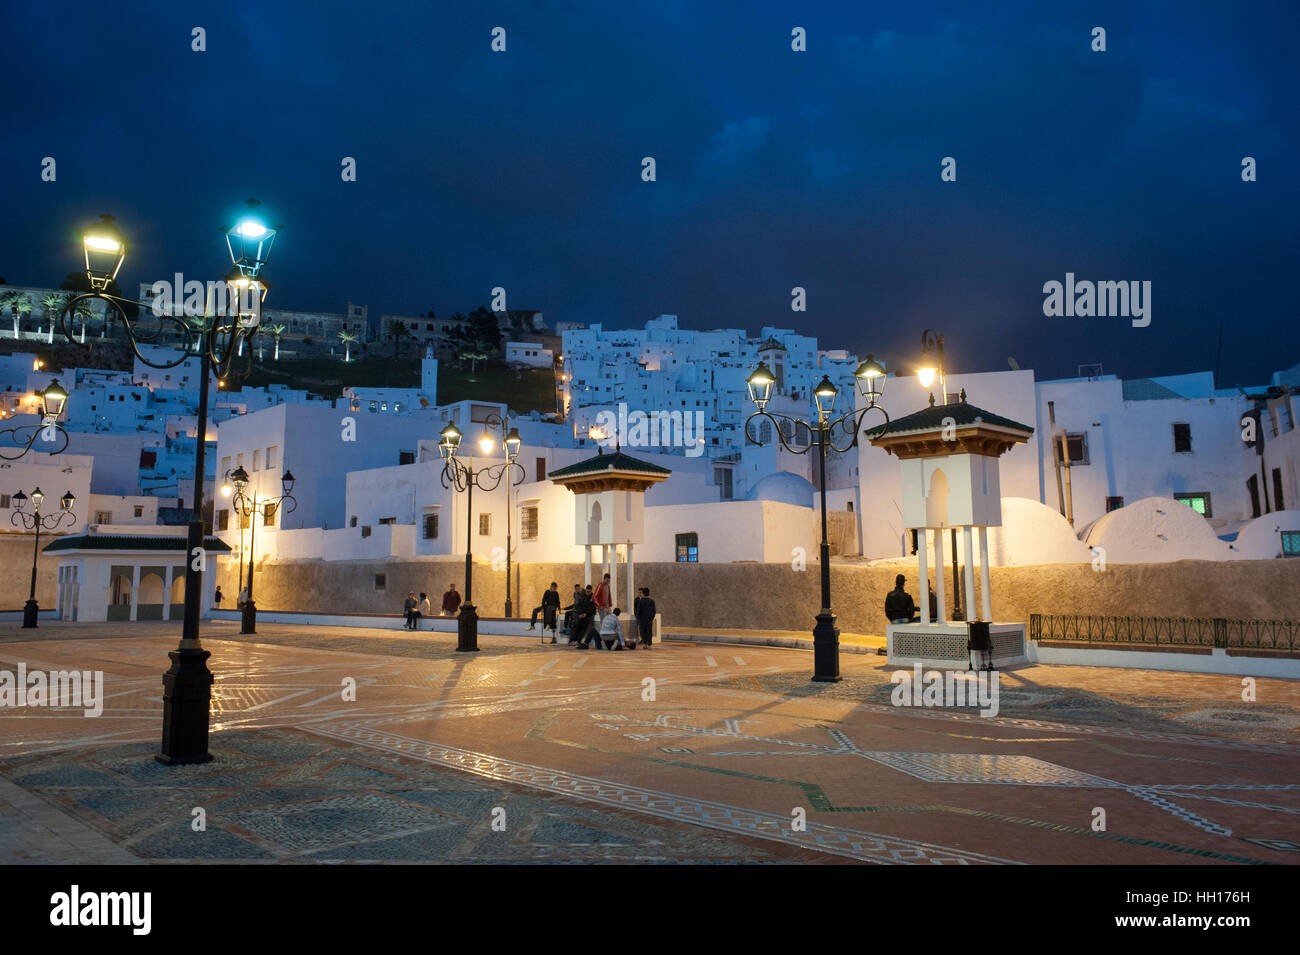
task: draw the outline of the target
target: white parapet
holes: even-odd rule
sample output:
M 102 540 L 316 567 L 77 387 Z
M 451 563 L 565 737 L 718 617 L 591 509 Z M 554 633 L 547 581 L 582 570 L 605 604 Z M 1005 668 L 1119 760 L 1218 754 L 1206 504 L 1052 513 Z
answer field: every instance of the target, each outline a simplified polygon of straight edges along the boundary
M 890 666 L 912 666 L 916 664 L 929 668 L 966 669 L 974 663 L 977 668 L 984 663 L 983 655 L 977 655 L 968 650 L 969 631 L 966 622 L 890 624 L 886 627 L 888 662 Z M 1001 667 L 1028 662 L 1026 640 L 1026 625 L 1019 623 L 989 623 L 994 667 Z

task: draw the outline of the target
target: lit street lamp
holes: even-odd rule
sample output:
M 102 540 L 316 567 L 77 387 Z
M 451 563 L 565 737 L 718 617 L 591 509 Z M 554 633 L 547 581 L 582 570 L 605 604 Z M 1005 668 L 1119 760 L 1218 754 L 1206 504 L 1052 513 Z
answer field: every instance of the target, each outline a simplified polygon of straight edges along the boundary
M 821 605 L 813 632 L 814 652 L 814 672 L 812 680 L 818 682 L 835 682 L 840 680 L 838 631 L 831 605 L 826 489 L 826 457 L 828 452 L 846 453 L 859 444 L 859 428 L 867 411 L 876 410 L 886 419 L 876 430 L 862 433 L 867 436 L 885 431 L 890 418 L 879 402 L 884 387 L 885 369 L 869 354 L 855 371 L 856 383 L 866 406 L 832 419 L 838 388 L 825 376 L 813 391 L 818 416 L 813 424 L 793 416 L 768 412 L 766 407 L 771 398 L 776 379 L 765 363 L 760 363 L 747 380 L 749 396 L 758 410 L 747 419 L 745 429 L 747 441 L 760 445 L 764 443 L 749 431 L 755 418 L 768 418 L 780 443 L 790 453 L 803 454 L 816 447 L 819 461 L 821 517 Z M 791 444 L 782 428 L 783 422 L 789 425 L 791 441 L 799 428 L 808 431 L 809 441 Z M 837 429 L 852 435 L 844 446 L 836 445 L 832 433 Z
M 473 519 L 472 495 L 474 486 L 485 492 L 494 491 L 505 478 L 508 487 L 522 483 L 525 475 L 523 467 L 516 462 L 520 441 L 514 428 L 506 439 L 506 460 L 483 468 L 474 468 L 472 455 L 467 463 L 457 457 L 464 434 L 453 424 L 449 424 L 442 430 L 439 451 L 445 463 L 441 476 L 443 488 L 466 492 L 467 532 L 464 597 L 458 618 L 458 651 L 478 651 L 477 636 L 478 615 L 472 603 L 472 553 Z M 480 441 L 480 449 L 486 453 L 491 450 L 493 443 L 486 433 Z M 510 480 L 517 468 L 517 480 Z
M 232 471 L 227 471 L 225 476 L 226 482 L 221 489 L 224 496 L 230 496 L 233 509 L 241 516 L 241 548 L 243 524 L 249 524 L 250 530 L 248 559 L 247 596 L 241 608 L 241 634 L 256 634 L 256 611 L 253 594 L 256 515 L 260 512 L 266 524 L 271 525 L 276 518 L 277 513 L 293 513 L 298 503 L 291 493 L 295 480 L 292 472 L 286 469 L 281 478 L 282 495 L 265 495 L 259 498 L 255 488 L 250 495 L 246 493 L 251 480 L 248 474 L 241 465 Z M 240 594 L 243 592 L 243 563 L 241 554 Z
M 169 654 L 173 664 L 164 676 L 163 742 L 155 759 L 166 764 L 209 762 L 208 739 L 212 675 L 206 664 L 211 652 L 203 649 L 199 636 L 205 554 L 203 521 L 209 380 L 214 372 L 219 379 L 229 380 L 244 339 L 256 333 L 268 284 L 261 275 L 279 228 L 271 223 L 255 200 L 248 200 L 246 208 L 224 232 L 234 270 L 223 283 L 212 283 L 204 315 L 193 327 L 173 310 L 112 295 L 107 291 L 121 268 L 130 244 L 107 214 L 82 234 L 86 275 L 92 291 L 68 298 L 59 319 L 61 332 L 69 342 L 84 348 L 93 347 L 75 339 L 69 320 L 81 303 L 95 298 L 107 304 L 106 321 L 119 318 L 136 359 L 153 368 L 174 368 L 197 352 L 200 359 L 193 507 L 188 529 L 184 621 L 178 648 Z M 155 353 L 146 358 L 138 345 L 173 343 L 178 336 L 182 343 L 173 361 L 160 361 Z M 130 313 L 140 306 L 147 310 L 134 319 Z M 250 348 L 245 367 L 251 367 L 252 352 Z
M 44 390 L 38 393 L 41 407 L 41 423 L 37 425 L 26 425 L 0 430 L 0 435 L 7 436 L 16 451 L 0 445 L 0 458 L 7 460 L 16 460 L 24 456 L 32 447 L 39 435 L 43 442 L 51 443 L 62 437 L 62 444 L 56 449 L 45 453 L 59 454 L 68 446 L 69 436 L 58 421 L 69 396 L 55 378 Z
M 922 335 L 923 364 L 917 370 L 918 381 L 925 388 L 931 387 L 937 378 L 942 399 L 939 403 L 946 406 L 949 402 L 946 381 L 946 372 L 943 334 L 932 329 L 926 329 Z M 960 619 L 963 615 L 961 604 L 961 589 L 959 575 L 956 528 L 951 528 L 950 536 L 952 560 L 954 617 Z
M 50 514 L 41 514 L 45 496 L 38 486 L 30 495 L 33 511 L 27 513 L 24 509 L 29 497 L 21 490 L 11 498 L 15 510 L 10 519 L 15 526 L 21 525 L 26 529 L 35 531 L 35 535 L 29 597 L 24 607 L 22 628 L 36 628 L 39 610 L 36 594 L 37 566 L 39 551 L 39 537 L 41 529 L 53 530 L 66 520 L 70 524 L 75 524 L 76 519 L 71 509 L 76 499 L 69 490 L 60 500 L 60 511 Z
M 496 444 L 493 434 L 501 434 L 508 460 L 514 461 L 518 454 L 522 441 L 517 429 L 510 426 L 509 417 L 492 413 L 484 420 L 484 431 L 479 443 L 483 455 L 489 455 L 494 451 Z M 507 480 L 506 485 L 507 498 L 506 517 L 507 542 L 506 551 L 506 589 L 504 617 L 513 618 L 512 586 L 512 525 L 513 521 L 512 500 L 512 484 Z

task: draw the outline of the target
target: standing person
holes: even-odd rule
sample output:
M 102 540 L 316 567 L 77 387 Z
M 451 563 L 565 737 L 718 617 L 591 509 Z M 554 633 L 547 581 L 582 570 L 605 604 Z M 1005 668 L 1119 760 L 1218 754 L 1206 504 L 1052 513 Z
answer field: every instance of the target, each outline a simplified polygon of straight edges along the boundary
M 413 592 L 408 592 L 408 595 L 404 602 L 405 629 L 415 629 L 416 623 L 415 613 L 418 603 Z
M 594 639 L 593 619 L 595 615 L 596 608 L 589 588 L 585 590 L 580 590 L 574 606 L 574 618 L 572 630 L 570 636 L 570 645 L 576 646 L 581 649 L 586 649 L 589 640 Z
M 419 595 L 420 599 L 420 603 L 416 613 L 417 621 L 416 629 L 418 630 L 418 619 L 425 617 L 432 616 L 431 604 L 426 593 L 422 591 Z
M 615 607 L 603 620 L 600 627 L 600 638 L 606 650 L 620 650 L 625 649 L 622 627 L 619 619 L 621 612 L 620 608 Z
M 610 582 L 610 574 L 606 573 L 603 577 L 600 583 L 593 594 L 593 598 L 597 612 L 602 623 L 611 605 Z
M 893 624 L 904 624 L 912 622 L 916 619 L 917 609 L 912 597 L 904 589 L 906 579 L 905 575 L 900 573 L 896 577 L 896 588 L 886 596 L 884 610 L 886 618 Z
M 218 585 L 215 589 L 213 600 L 214 602 L 214 609 L 220 610 L 220 606 L 223 599 L 223 594 L 220 586 Z
M 637 597 L 634 603 L 634 615 L 636 619 L 639 639 L 648 650 L 652 644 L 654 621 L 656 614 L 656 606 L 647 587 L 639 588 L 641 595 Z
M 574 618 L 576 613 L 575 609 L 583 592 L 582 585 L 575 582 L 570 605 L 563 608 L 565 614 L 560 632 L 565 635 L 571 634 L 573 625 Z
M 558 582 L 552 582 L 549 589 L 543 593 L 541 605 L 533 609 L 528 630 L 534 630 L 539 613 L 543 615 L 543 629 L 555 628 L 556 613 L 560 606 L 560 599 L 558 593 Z
M 442 600 L 442 611 L 444 615 L 451 616 L 455 616 L 458 612 L 462 600 L 461 595 L 457 592 L 455 583 L 454 582 L 449 585 L 449 590 L 444 593 Z

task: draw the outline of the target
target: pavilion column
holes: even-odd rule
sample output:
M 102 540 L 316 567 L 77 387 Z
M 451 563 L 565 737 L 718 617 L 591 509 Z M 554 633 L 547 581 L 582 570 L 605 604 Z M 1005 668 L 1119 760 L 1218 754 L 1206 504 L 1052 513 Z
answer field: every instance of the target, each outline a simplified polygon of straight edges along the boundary
M 920 619 L 923 624 L 931 624 L 930 613 L 929 597 L 928 548 L 928 530 L 920 527 L 917 531 L 917 549 L 920 613 Z
M 592 582 L 592 545 L 588 544 L 584 548 L 585 552 L 584 569 L 584 586 L 590 586 Z
M 967 622 L 978 619 L 975 608 L 975 591 L 973 557 L 973 540 L 972 529 L 969 525 L 962 528 L 963 548 L 965 560 L 964 575 L 965 604 L 966 618 Z
M 982 616 L 984 620 L 992 621 L 991 604 L 991 594 L 987 526 L 979 526 L 979 540 L 981 571 L 981 600 Z
M 626 603 L 623 605 L 626 612 L 630 615 L 631 609 L 634 605 L 636 595 L 634 585 L 634 567 L 633 544 L 629 541 L 626 545 L 626 575 L 627 579 L 626 586 Z
M 173 569 L 171 565 L 167 565 L 164 570 L 163 604 L 162 611 L 162 619 L 165 621 L 170 621 L 172 576 Z
M 947 613 L 945 587 L 945 565 L 943 533 L 943 528 L 936 528 L 934 534 L 935 556 L 935 587 L 937 610 L 937 623 L 944 623 L 947 619 Z
M 138 620 L 138 611 L 140 579 L 140 565 L 132 565 L 132 585 L 130 617 L 131 622 Z
M 609 564 L 610 584 L 608 590 L 609 609 L 612 613 L 613 608 L 617 605 L 616 601 L 617 589 L 617 544 L 611 544 L 608 549 L 609 553 Z

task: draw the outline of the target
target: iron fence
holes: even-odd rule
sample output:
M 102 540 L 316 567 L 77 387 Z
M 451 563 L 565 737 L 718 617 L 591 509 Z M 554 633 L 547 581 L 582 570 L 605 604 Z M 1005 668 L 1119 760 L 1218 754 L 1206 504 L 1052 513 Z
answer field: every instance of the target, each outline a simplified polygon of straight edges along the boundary
M 1284 620 L 1126 616 L 1122 615 L 1032 614 L 1030 618 L 1030 640 L 1060 640 L 1094 643 L 1118 643 L 1236 649 L 1300 650 L 1300 622 Z

